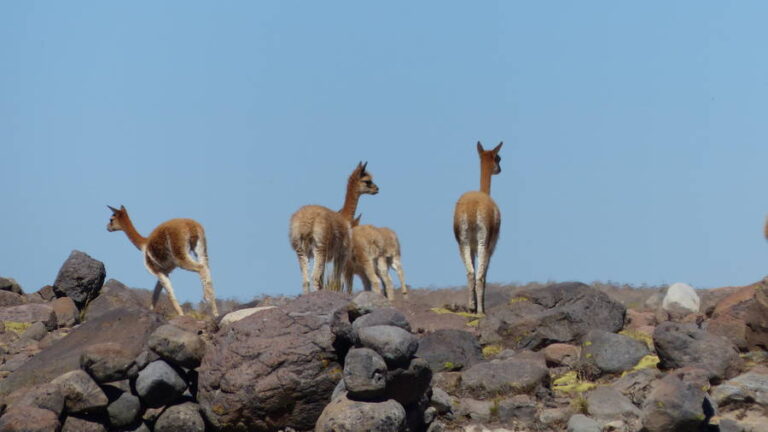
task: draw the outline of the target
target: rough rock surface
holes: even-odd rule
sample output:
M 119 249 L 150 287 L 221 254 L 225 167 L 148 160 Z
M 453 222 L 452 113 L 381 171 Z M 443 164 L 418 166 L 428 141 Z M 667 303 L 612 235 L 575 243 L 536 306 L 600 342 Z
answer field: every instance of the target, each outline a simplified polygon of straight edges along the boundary
M 196 334 L 183 330 L 171 324 L 167 324 L 159 327 L 150 335 L 148 342 L 149 347 L 163 358 L 177 365 L 188 368 L 194 368 L 198 367 L 205 352 L 205 345 L 201 337 Z
M 650 353 L 646 344 L 626 336 L 599 330 L 592 330 L 585 336 L 582 344 L 581 357 L 582 369 L 589 371 L 588 375 L 597 376 L 603 373 L 619 373 L 632 369 L 642 358 Z
M 29 406 L 20 406 L 8 410 L 0 419 L 0 431 L 9 432 L 55 432 L 59 431 L 60 427 L 58 416 L 50 410 Z
M 160 319 L 152 314 L 119 309 L 110 312 L 98 318 L 83 324 L 75 329 L 66 337 L 55 342 L 27 361 L 0 383 L 0 396 L 9 394 L 20 388 L 38 385 L 49 381 L 66 372 L 80 369 L 80 358 L 86 347 L 106 342 L 113 342 L 119 344 L 129 353 L 137 355 L 141 352 L 149 334 L 160 324 Z
M 462 374 L 461 386 L 463 390 L 476 397 L 491 397 L 499 395 L 525 393 L 533 391 L 538 385 L 545 384 L 548 377 L 548 369 L 538 362 L 524 358 L 512 358 L 505 360 L 496 360 L 476 364 Z
M 137 393 L 145 405 L 154 408 L 169 404 L 178 399 L 187 388 L 187 384 L 179 372 L 162 360 L 158 360 L 151 363 L 139 372 L 135 385 Z
M 379 354 L 372 350 L 367 348 L 356 348 L 349 351 L 345 359 L 343 374 L 344 378 L 344 385 L 348 393 L 350 398 L 357 400 L 373 400 L 383 396 L 387 381 L 387 367 L 385 361 Z
M 127 309 L 139 311 L 145 311 L 149 309 L 142 301 L 136 291 L 130 289 L 120 282 L 114 279 L 109 279 L 100 290 L 99 295 L 88 304 L 84 316 L 85 321 L 94 319 L 111 311 L 117 309 Z
M 80 306 L 87 304 L 90 300 L 96 297 L 104 283 L 106 275 L 106 271 L 103 263 L 80 251 L 74 250 L 63 264 L 59 271 L 53 286 L 55 291 L 70 298 Z
M 742 368 L 743 363 L 738 354 L 736 347 L 729 341 L 700 329 L 694 324 L 665 322 L 657 326 L 653 334 L 654 345 L 660 360 L 659 366 L 664 369 L 674 369 L 689 366 L 699 367 L 710 372 L 710 378 L 716 382 L 736 376 Z
M 436 331 L 423 337 L 419 341 L 419 345 L 416 355 L 428 361 L 431 369 L 436 372 L 466 369 L 483 360 L 481 347 L 476 337 L 467 331 L 450 329 Z
M 125 349 L 122 345 L 112 342 L 106 342 L 89 346 L 84 349 L 80 361 L 81 368 L 87 372 L 99 383 L 103 383 L 121 380 L 134 377 L 138 371 L 135 362 L 135 353 Z
M 699 431 L 707 421 L 714 413 L 714 409 L 709 403 L 706 397 L 706 393 L 700 388 L 692 384 L 686 383 L 673 374 L 669 374 L 657 383 L 644 404 L 642 422 L 645 429 L 649 432 L 666 432 L 670 431 L 689 432 Z
M 350 303 L 344 295 L 328 291 L 321 291 L 302 296 L 285 306 L 264 311 L 236 322 L 214 335 L 211 348 L 207 350 L 199 371 L 199 388 L 198 399 L 207 418 L 215 427 L 227 430 L 239 425 L 253 431 L 271 431 L 289 427 L 299 430 L 311 429 L 328 401 L 342 374 L 338 350 L 348 349 L 351 326 L 348 315 Z
M 328 405 L 316 422 L 315 432 L 357 432 L 361 431 L 380 432 L 401 432 L 405 425 L 405 410 L 401 405 L 393 400 L 375 403 L 357 402 L 341 396 Z
M 21 287 L 14 279 L 10 278 L 0 277 L 0 291 L 4 291 L 11 292 L 18 295 L 23 295 L 24 293 Z
M 665 296 L 662 302 L 662 308 L 670 313 L 677 313 L 683 315 L 699 312 L 701 302 L 699 297 L 694 288 L 687 284 L 683 283 L 674 283 L 669 287 Z
M 31 324 L 38 322 L 42 322 L 48 330 L 54 330 L 57 326 L 57 320 L 53 307 L 47 304 L 23 304 L 19 305 L 0 308 L 0 321 L 6 321 Z
M 108 400 L 102 389 L 98 386 L 88 374 L 81 370 L 75 370 L 64 374 L 53 380 L 52 383 L 59 386 L 64 397 L 65 404 L 65 409 L 67 413 L 92 413 L 107 406 Z
M 371 348 L 382 356 L 388 365 L 402 365 L 407 364 L 410 359 L 416 352 L 419 344 L 417 338 L 409 332 L 399 327 L 384 325 L 379 325 L 375 326 L 360 328 L 357 332 L 361 344 L 366 347 Z
M 537 349 L 556 342 L 566 343 L 577 342 L 590 330 L 598 329 L 616 333 L 623 327 L 626 309 L 622 304 L 612 299 L 605 293 L 578 282 L 568 282 L 550 285 L 541 289 L 521 291 L 505 305 L 497 307 L 490 311 L 489 317 L 480 321 L 481 343 L 500 343 L 506 347 L 516 349 L 520 348 Z
M 199 406 L 194 403 L 188 402 L 182 404 L 169 407 L 159 416 L 154 426 L 154 432 L 205 432 L 205 425 L 201 415 Z
M 360 317 L 353 322 L 353 329 L 358 330 L 362 328 L 380 325 L 386 325 L 399 327 L 407 331 L 411 332 L 411 326 L 403 313 L 396 309 L 391 307 L 385 307 L 376 309 Z

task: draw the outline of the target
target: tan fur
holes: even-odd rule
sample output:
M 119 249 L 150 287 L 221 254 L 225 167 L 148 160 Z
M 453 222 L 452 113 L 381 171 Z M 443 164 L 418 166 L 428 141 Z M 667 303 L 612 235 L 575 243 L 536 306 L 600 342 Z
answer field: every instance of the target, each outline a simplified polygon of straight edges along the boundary
M 367 164 L 360 163 L 351 174 L 348 180 L 344 206 L 338 213 L 322 206 L 314 205 L 303 206 L 291 216 L 289 228 L 289 240 L 298 257 L 303 282 L 302 286 L 305 293 L 323 288 L 323 278 L 326 262 L 334 263 L 331 285 L 341 289 L 341 280 L 347 260 L 347 252 L 350 246 L 350 233 L 352 221 L 361 194 L 378 194 L 378 187 L 373 183 L 372 176 L 366 170 Z M 311 280 L 308 268 L 310 259 L 314 259 Z
M 210 305 L 213 316 L 218 315 L 208 262 L 207 244 L 203 227 L 197 222 L 191 219 L 180 218 L 167 221 L 161 224 L 152 231 L 148 237 L 142 237 L 135 228 L 125 208 L 121 206 L 119 210 L 109 206 L 113 214 L 107 227 L 107 231 L 124 231 L 132 243 L 143 253 L 146 269 L 158 278 L 153 297 L 152 308 L 156 305 L 160 292 L 164 286 L 175 311 L 180 315 L 184 314 L 176 298 L 168 275 L 176 268 L 181 268 L 198 273 L 201 279 L 205 299 Z M 196 260 L 192 253 L 198 256 Z
M 394 231 L 385 227 L 380 228 L 370 225 L 359 225 L 360 216 L 353 221 L 350 261 L 345 273 L 345 278 L 348 292 L 352 292 L 352 277 L 357 274 L 362 280 L 365 290 L 373 290 L 378 293 L 383 294 L 381 290 L 381 281 L 384 285 L 386 296 L 394 298 L 394 287 L 389 272 L 389 268 L 394 268 L 399 278 L 403 295 L 407 295 L 407 287 L 405 283 L 401 262 L 399 241 Z
M 454 233 L 459 246 L 461 257 L 466 267 L 469 300 L 468 305 L 471 312 L 484 313 L 484 300 L 486 277 L 489 263 L 497 242 L 500 228 L 501 217 L 498 207 L 490 196 L 491 175 L 500 173 L 500 159 L 498 153 L 503 143 L 499 144 L 496 148 L 487 151 L 483 149 L 479 141 L 477 146 L 481 167 L 481 190 L 468 192 L 461 196 L 456 205 L 454 215 Z

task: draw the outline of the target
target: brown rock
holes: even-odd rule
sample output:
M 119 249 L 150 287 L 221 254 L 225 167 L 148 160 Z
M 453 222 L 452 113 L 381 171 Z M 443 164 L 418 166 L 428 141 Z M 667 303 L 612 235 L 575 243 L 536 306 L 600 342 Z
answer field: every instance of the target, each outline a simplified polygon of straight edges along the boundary
M 64 422 L 61 432 L 107 432 L 107 428 L 99 422 L 86 418 L 82 418 L 74 416 L 68 416 Z
M 52 307 L 46 304 L 24 304 L 20 305 L 0 308 L 0 321 L 7 321 L 25 323 L 31 324 L 36 322 L 40 322 L 44 323 L 49 331 L 55 329 L 57 324 L 56 316 Z
M 56 315 L 58 326 L 63 327 L 72 327 L 78 322 L 79 312 L 74 302 L 68 297 L 64 297 L 55 299 L 51 304 Z
M 540 351 L 544 354 L 547 363 L 557 366 L 574 366 L 578 361 L 580 353 L 580 348 L 574 345 L 559 343 L 555 343 L 544 348 Z
M 25 302 L 23 295 L 15 293 L 15 292 L 0 290 L 0 307 L 14 306 L 23 304 Z
M 80 359 L 80 364 L 81 368 L 90 374 L 96 382 L 103 383 L 122 380 L 134 377 L 138 373 L 138 369 L 135 364 L 135 353 L 126 349 L 121 345 L 113 342 L 106 342 L 89 346 L 84 349 Z
M 0 431 L 5 432 L 58 432 L 60 425 L 58 416 L 50 410 L 29 406 L 19 406 L 8 410 L 0 419 Z
M 87 414 L 106 407 L 108 403 L 108 399 L 101 389 L 86 372 L 79 370 L 75 370 L 66 373 L 58 377 L 51 382 L 60 388 L 65 400 L 65 409 L 67 413 L 83 413 Z
M 625 328 L 630 329 L 637 329 L 641 327 L 648 326 L 654 326 L 656 322 L 655 314 L 653 312 L 643 311 L 638 311 L 631 309 L 627 309 L 626 316 L 626 323 Z

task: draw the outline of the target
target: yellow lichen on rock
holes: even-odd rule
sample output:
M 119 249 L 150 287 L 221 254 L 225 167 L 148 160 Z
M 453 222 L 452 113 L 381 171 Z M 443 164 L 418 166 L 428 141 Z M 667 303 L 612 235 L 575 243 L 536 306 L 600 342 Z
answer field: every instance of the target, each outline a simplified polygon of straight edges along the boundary
M 430 309 L 433 312 L 439 314 L 452 314 L 468 318 L 476 319 L 485 317 L 485 314 L 480 314 L 465 312 L 458 312 L 452 311 L 446 308 L 435 307 Z
M 580 379 L 576 371 L 570 371 L 552 381 L 552 390 L 564 393 L 580 393 L 594 389 L 597 385 L 596 383 Z
M 641 332 L 637 330 L 631 329 L 627 329 L 619 332 L 618 334 L 626 336 L 639 341 L 643 342 L 647 345 L 650 350 L 654 350 L 654 346 L 652 336 L 646 333 Z
M 482 348 L 482 353 L 484 358 L 487 359 L 494 356 L 499 354 L 502 350 L 504 348 L 500 345 L 487 345 Z
M 11 331 L 19 335 L 20 335 L 30 327 L 31 323 L 22 322 L 8 321 L 3 321 L 6 331 Z

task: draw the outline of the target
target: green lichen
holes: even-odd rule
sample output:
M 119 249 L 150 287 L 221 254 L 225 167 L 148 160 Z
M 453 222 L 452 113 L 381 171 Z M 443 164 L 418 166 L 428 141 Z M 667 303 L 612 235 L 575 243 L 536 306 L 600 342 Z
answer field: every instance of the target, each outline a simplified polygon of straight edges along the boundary
M 467 326 L 474 327 L 478 327 L 480 322 L 480 320 L 479 319 L 475 319 L 468 322 L 467 321 Z
M 452 314 L 460 316 L 467 318 L 471 318 L 476 319 L 481 318 L 485 316 L 484 314 L 479 314 L 467 312 L 458 312 L 452 311 L 446 308 L 441 308 L 437 307 L 435 308 L 431 308 L 430 310 L 435 313 L 440 314 Z
M 598 386 L 595 383 L 581 379 L 576 371 L 569 371 L 552 381 L 552 390 L 563 393 L 582 393 Z
M 463 366 L 462 365 L 453 363 L 454 362 L 452 362 L 448 361 L 444 362 L 442 366 L 444 371 L 454 371 L 459 369 Z
M 650 350 L 654 350 L 654 346 L 652 336 L 646 333 L 644 333 L 634 329 L 626 329 L 628 330 L 623 330 L 617 333 L 623 335 L 642 342 L 646 344 Z
M 482 348 L 482 353 L 484 358 L 487 359 L 497 355 L 504 349 L 501 345 L 487 345 Z
M 530 301 L 530 299 L 526 297 L 522 296 L 518 296 L 510 299 L 509 302 L 510 305 L 521 302 Z

